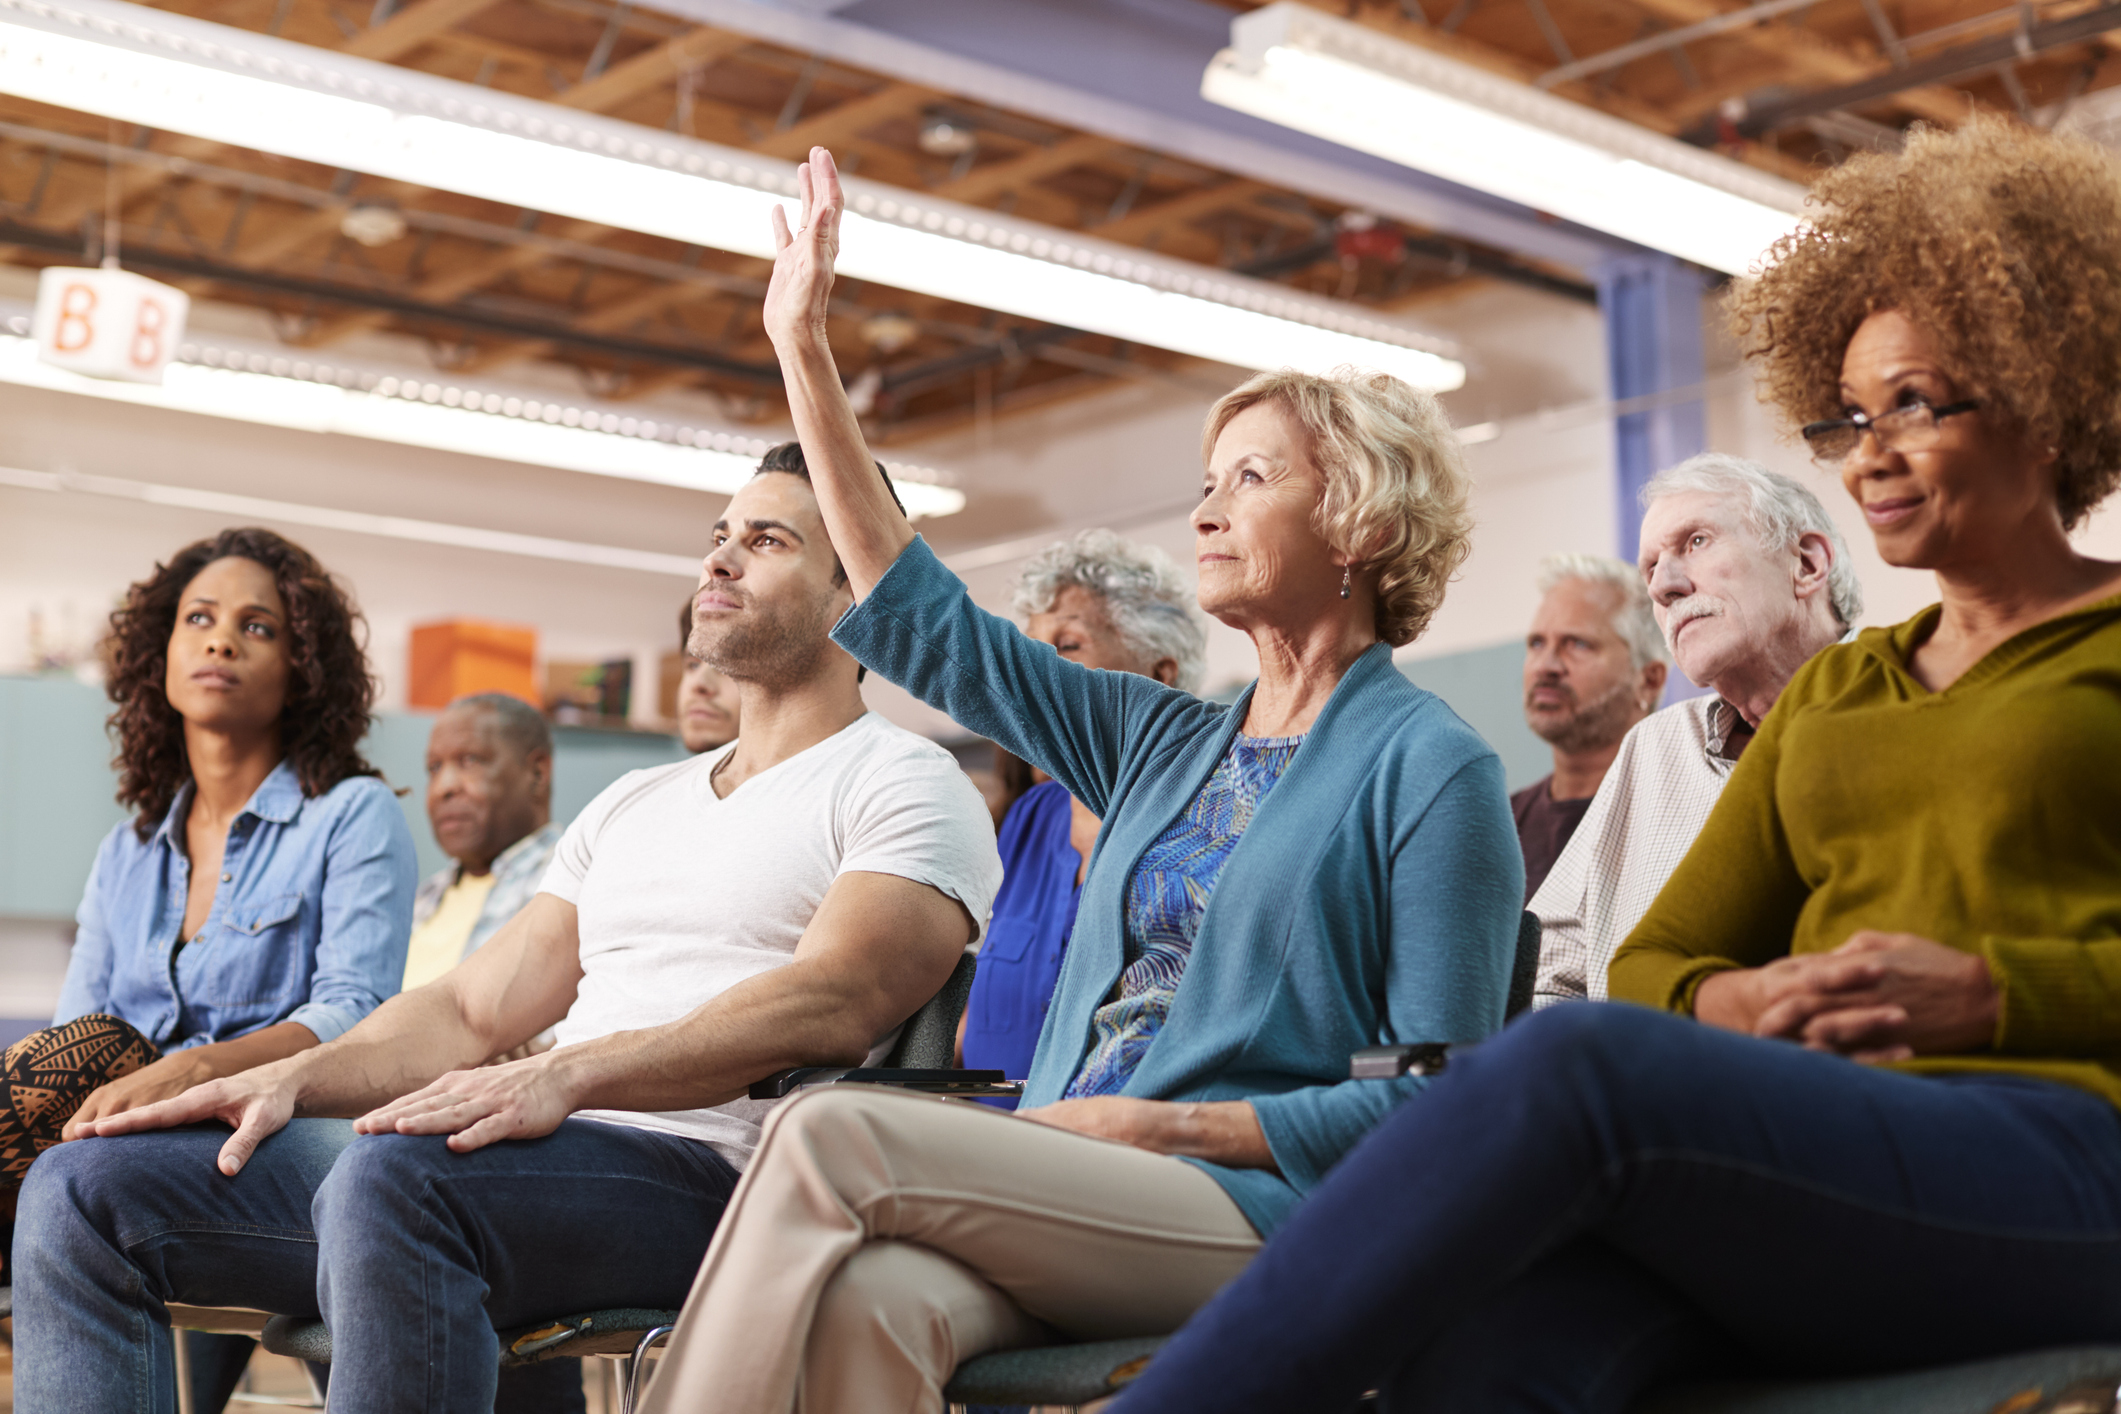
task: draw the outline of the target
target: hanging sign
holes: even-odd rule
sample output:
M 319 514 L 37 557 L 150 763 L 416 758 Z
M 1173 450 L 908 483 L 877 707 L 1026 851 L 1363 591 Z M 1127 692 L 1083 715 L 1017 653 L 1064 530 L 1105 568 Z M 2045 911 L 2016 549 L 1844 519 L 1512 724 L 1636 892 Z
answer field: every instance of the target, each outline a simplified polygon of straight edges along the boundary
M 160 384 L 167 364 L 182 340 L 190 298 L 185 292 L 121 269 L 48 267 L 41 272 L 33 327 L 40 361 L 92 377 Z

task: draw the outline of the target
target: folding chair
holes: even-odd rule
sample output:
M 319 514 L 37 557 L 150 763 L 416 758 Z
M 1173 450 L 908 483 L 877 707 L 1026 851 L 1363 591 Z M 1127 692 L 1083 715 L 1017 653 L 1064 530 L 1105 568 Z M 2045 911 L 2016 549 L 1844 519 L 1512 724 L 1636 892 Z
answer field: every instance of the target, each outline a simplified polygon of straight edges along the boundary
M 952 1069 L 957 1025 L 969 999 L 976 966 L 973 955 L 962 956 L 944 987 L 908 1020 L 882 1067 L 805 1067 L 782 1071 L 751 1086 L 752 1098 L 776 1099 L 827 1084 L 870 1084 L 949 1096 L 1014 1095 L 1022 1082 L 1007 1082 L 1001 1072 Z M 501 1333 L 500 1366 L 507 1368 L 561 1358 L 600 1356 L 618 1362 L 619 1414 L 633 1414 L 646 1373 L 648 1355 L 666 1341 L 680 1314 L 675 1309 L 615 1308 L 578 1313 Z M 332 1360 L 331 1333 L 318 1318 L 275 1316 L 264 1325 L 261 1342 L 268 1351 L 327 1366 Z

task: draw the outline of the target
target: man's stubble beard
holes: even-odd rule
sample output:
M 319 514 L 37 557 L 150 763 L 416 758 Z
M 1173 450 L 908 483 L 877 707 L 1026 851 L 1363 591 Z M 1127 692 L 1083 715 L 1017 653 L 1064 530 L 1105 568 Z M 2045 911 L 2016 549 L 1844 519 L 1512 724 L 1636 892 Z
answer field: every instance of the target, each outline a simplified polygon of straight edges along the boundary
M 731 622 L 717 629 L 705 616 L 696 616 L 687 651 L 730 678 L 773 692 L 784 691 L 815 677 L 821 659 L 833 648 L 829 638 L 831 594 L 809 602 L 782 603 L 769 608 L 747 596 L 741 600 L 747 607 Z
M 1631 678 L 1624 678 L 1602 697 L 1580 707 L 1566 718 L 1556 723 L 1534 725 L 1532 730 L 1559 751 L 1574 753 L 1601 747 L 1617 742 L 1633 724 L 1639 713 L 1635 694 L 1638 684 Z

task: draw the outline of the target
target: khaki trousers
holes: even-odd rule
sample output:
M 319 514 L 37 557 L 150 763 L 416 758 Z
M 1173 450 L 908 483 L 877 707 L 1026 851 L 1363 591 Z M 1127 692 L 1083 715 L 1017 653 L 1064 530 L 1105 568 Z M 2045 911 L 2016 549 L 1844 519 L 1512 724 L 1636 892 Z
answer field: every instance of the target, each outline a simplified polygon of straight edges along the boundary
M 1070 1338 L 1097 1339 L 1170 1333 L 1244 1267 L 1261 1243 L 1248 1221 L 1208 1174 L 1177 1159 L 1057 1129 L 990 1108 L 851 1086 L 801 1095 L 776 1110 L 720 1224 L 644 1404 L 644 1414 L 933 1414 L 956 1364 L 988 1350 L 1049 1343 L 1052 1326 Z

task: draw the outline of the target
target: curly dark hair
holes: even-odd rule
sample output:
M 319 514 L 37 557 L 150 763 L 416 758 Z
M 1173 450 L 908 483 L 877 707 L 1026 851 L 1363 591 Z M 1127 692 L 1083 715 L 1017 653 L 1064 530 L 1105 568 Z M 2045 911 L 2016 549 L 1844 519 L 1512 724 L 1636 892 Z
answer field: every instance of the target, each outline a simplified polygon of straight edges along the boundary
M 1733 284 L 1725 307 L 1745 354 L 1762 361 L 1763 393 L 1794 424 L 1843 416 L 1839 385 L 1843 354 L 1858 326 L 1872 313 L 1898 309 L 1934 339 L 1954 383 L 2040 443 L 2057 449 L 2057 499 L 2064 526 L 2074 526 L 2121 482 L 2121 172 L 2110 153 L 2083 139 L 2054 136 L 1993 115 L 1975 117 L 1951 133 L 1918 126 L 1898 154 L 1860 154 L 1819 178 L 1811 193 L 1811 225 L 1778 240 L 1759 276 Z
M 268 529 L 234 528 L 188 546 L 128 590 L 124 604 L 112 614 L 106 647 L 109 695 L 117 707 L 106 724 L 117 745 L 118 801 L 136 812 L 135 830 L 144 842 L 154 834 L 190 774 L 182 718 L 165 697 L 168 646 L 184 588 L 209 564 L 231 556 L 252 560 L 271 572 L 287 612 L 289 681 L 280 721 L 283 749 L 307 797 L 318 797 L 349 777 L 382 775 L 361 756 L 358 747 L 369 727 L 377 687 L 364 653 L 366 623 L 348 592 L 306 550 Z

